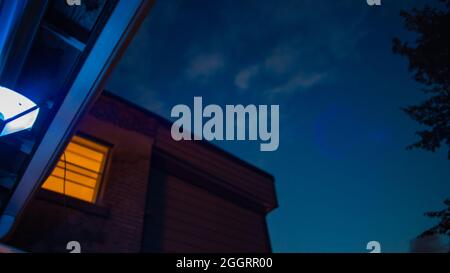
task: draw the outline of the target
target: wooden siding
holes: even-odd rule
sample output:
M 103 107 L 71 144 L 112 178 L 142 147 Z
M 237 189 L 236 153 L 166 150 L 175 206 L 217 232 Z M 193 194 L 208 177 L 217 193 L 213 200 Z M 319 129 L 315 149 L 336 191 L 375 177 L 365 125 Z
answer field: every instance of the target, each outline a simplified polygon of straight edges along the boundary
M 174 141 L 170 135 L 170 129 L 166 127 L 159 127 L 156 135 L 155 144 L 156 148 L 174 157 L 178 160 L 187 162 L 204 173 L 218 178 L 225 183 L 222 184 L 231 191 L 236 192 L 260 203 L 265 207 L 267 212 L 271 211 L 278 206 L 275 191 L 273 177 L 267 174 L 248 167 L 217 152 L 207 146 L 203 142 L 187 141 Z
M 148 197 L 149 201 L 146 210 L 146 219 L 144 225 L 144 237 L 143 252 L 149 252 L 269 252 L 271 249 L 266 227 L 265 214 L 242 207 L 230 201 L 168 173 L 157 169 L 152 169 L 151 174 Z

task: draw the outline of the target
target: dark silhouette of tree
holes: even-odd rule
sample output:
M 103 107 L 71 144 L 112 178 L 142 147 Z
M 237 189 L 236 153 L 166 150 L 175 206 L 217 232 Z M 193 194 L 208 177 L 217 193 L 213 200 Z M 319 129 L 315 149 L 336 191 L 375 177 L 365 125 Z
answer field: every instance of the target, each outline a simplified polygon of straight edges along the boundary
M 404 42 L 397 38 L 393 40 L 393 52 L 409 59 L 409 69 L 414 75 L 415 80 L 424 86 L 423 91 L 430 95 L 429 99 L 417 105 L 407 107 L 403 109 L 409 116 L 427 128 L 416 132 L 421 140 L 408 146 L 408 149 L 420 148 L 434 152 L 443 145 L 447 145 L 448 153 L 448 159 L 450 159 L 450 0 L 440 0 L 442 5 L 438 8 L 427 5 L 421 9 L 412 9 L 411 13 L 402 10 L 400 14 L 404 19 L 406 29 L 417 33 L 417 37 L 412 44 Z M 450 235 L 450 224 L 449 220 L 450 210 L 450 198 L 444 202 L 448 208 L 441 211 L 425 213 L 427 216 L 440 219 L 440 223 L 434 227 L 422 233 L 419 237 L 441 234 Z
M 422 233 L 419 237 L 425 237 L 435 235 L 445 235 L 450 236 L 450 199 L 445 199 L 444 204 L 448 207 L 440 211 L 430 212 L 426 213 L 425 215 L 432 218 L 436 218 L 440 219 L 440 220 L 439 224 L 429 229 Z
M 405 26 L 408 30 L 416 32 L 418 36 L 413 45 L 407 42 L 403 42 L 396 38 L 393 42 L 393 52 L 407 57 L 409 61 L 409 70 L 414 73 L 414 79 L 424 85 L 423 91 L 431 95 L 429 99 L 418 105 L 410 106 L 404 109 L 404 110 L 410 117 L 429 128 L 416 132 L 419 136 L 421 140 L 407 147 L 410 149 L 415 148 L 422 148 L 433 152 L 440 147 L 443 143 L 449 148 L 448 157 L 450 160 L 450 34 L 450 0 L 440 0 L 444 5 L 444 9 L 440 10 L 435 7 L 427 6 L 420 10 L 414 9 L 409 13 L 405 11 L 401 11 L 401 16 L 404 18 Z

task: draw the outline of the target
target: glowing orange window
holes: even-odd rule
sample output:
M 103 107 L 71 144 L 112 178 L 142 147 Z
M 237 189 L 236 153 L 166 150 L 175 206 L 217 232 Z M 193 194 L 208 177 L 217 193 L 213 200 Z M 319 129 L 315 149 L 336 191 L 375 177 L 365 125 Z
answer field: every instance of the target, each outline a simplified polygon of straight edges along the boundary
M 68 145 L 63 155 L 60 159 L 52 173 L 42 186 L 45 189 L 63 194 L 92 203 L 96 202 L 97 196 L 104 172 L 109 151 L 109 147 L 97 143 L 79 136 L 75 136 Z

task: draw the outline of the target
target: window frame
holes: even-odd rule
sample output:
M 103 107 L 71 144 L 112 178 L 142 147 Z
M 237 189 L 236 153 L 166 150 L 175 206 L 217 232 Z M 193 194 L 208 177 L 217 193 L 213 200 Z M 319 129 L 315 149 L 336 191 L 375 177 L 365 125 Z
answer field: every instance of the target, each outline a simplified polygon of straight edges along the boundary
M 74 135 L 65 148 L 63 153 L 48 176 L 42 184 L 41 189 L 64 197 L 78 200 L 78 201 L 93 205 L 97 205 L 101 203 L 103 196 L 105 186 L 109 172 L 112 153 L 114 146 L 107 142 L 81 132 L 79 132 Z M 94 191 L 92 201 L 84 200 L 68 194 L 65 192 L 61 193 L 50 189 L 44 188 L 43 185 L 47 182 L 48 178 L 52 176 L 55 168 L 57 168 L 58 163 L 62 162 L 64 164 L 63 160 L 65 151 L 70 143 L 74 143 L 83 147 L 94 151 L 101 152 L 104 156 L 100 172 L 98 173 L 99 177 L 97 181 L 93 190 Z M 76 137 L 80 138 L 97 145 L 105 147 L 108 150 L 104 153 L 93 148 L 72 140 Z M 75 182 L 68 182 L 70 183 L 76 183 Z M 67 178 L 65 182 L 67 184 Z

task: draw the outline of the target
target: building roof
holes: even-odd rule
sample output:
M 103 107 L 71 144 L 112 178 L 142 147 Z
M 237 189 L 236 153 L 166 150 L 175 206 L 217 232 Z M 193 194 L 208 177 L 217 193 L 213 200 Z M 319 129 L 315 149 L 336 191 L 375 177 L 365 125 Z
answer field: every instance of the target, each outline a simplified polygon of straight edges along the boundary
M 196 141 L 206 148 L 212 150 L 210 151 L 216 152 L 233 161 L 238 163 L 248 168 L 269 178 L 273 183 L 275 180 L 274 176 L 270 173 L 252 164 L 213 144 L 205 140 L 199 140 L 201 141 Z M 107 90 L 103 90 L 102 96 L 108 97 L 113 99 L 133 108 L 146 115 L 157 120 L 160 124 L 169 128 L 172 126 L 173 122 L 147 109 L 121 97 Z

